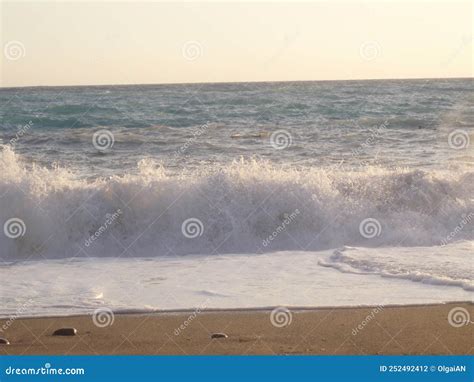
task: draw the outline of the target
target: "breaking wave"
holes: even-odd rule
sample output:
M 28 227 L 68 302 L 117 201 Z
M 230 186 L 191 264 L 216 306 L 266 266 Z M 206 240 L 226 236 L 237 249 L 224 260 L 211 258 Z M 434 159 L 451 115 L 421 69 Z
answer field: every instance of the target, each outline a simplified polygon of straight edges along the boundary
M 338 248 L 344 245 L 368 247 L 389 246 L 436 246 L 474 238 L 474 224 L 470 221 L 463 224 L 474 211 L 474 173 L 468 170 L 455 172 L 396 169 L 369 167 L 360 171 L 318 169 L 288 169 L 262 161 L 237 161 L 225 167 L 209 167 L 191 172 L 172 172 L 151 160 L 141 160 L 136 173 L 88 180 L 65 168 L 50 169 L 26 163 L 6 145 L 0 154 L 0 222 L 5 230 L 8 219 L 20 219 L 26 229 L 19 236 L 0 235 L 1 257 L 6 260 L 39 259 L 45 258 L 97 256 L 143 257 L 161 255 L 232 253 L 257 253 L 281 250 L 315 250 Z M 364 232 L 361 224 L 368 219 L 375 224 L 375 234 Z M 189 234 L 184 223 L 191 219 L 198 230 Z

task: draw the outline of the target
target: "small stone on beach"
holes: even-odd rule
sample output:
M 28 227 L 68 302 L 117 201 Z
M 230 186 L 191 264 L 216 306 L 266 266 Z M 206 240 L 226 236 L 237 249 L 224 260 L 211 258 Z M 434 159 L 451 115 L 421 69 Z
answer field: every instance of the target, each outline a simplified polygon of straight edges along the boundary
M 73 328 L 62 328 L 53 332 L 53 336 L 75 336 L 77 333 L 77 329 Z
M 228 336 L 224 333 L 214 333 L 211 335 L 211 339 L 226 338 L 228 338 Z
M 0 345 L 10 345 L 10 343 L 7 339 L 3 338 L 0 338 Z

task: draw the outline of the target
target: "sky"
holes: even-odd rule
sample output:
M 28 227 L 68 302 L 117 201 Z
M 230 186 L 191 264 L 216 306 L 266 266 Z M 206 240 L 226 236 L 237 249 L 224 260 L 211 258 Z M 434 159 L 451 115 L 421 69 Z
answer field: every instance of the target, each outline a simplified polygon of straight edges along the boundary
M 450 1 L 435 2 L 391 1 L 358 2 L 322 1 L 296 3 L 292 1 L 268 2 L 149 2 L 71 1 L 49 2 L 1 1 L 1 86 L 128 84 L 320 80 L 397 78 L 428 78 L 473 77 L 473 3 Z

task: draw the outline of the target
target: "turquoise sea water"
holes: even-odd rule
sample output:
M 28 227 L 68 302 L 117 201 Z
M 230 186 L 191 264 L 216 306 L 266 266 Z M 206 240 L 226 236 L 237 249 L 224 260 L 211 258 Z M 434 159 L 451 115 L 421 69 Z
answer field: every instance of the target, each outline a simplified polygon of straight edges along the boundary
M 411 80 L 221 84 L 77 87 L 0 89 L 0 138 L 7 144 L 25 129 L 29 132 L 15 141 L 15 152 L 47 166 L 53 163 L 77 169 L 91 177 L 107 173 L 122 173 L 134 170 L 139 159 L 152 158 L 171 168 L 190 168 L 228 163 L 241 157 L 255 156 L 286 165 L 325 166 L 343 162 L 349 166 L 360 164 L 380 164 L 386 166 L 440 167 L 463 158 L 448 145 L 448 134 L 457 128 L 471 131 L 474 118 L 472 78 L 451 80 Z M 92 143 L 93 133 L 101 129 L 108 129 L 114 136 L 114 149 L 99 157 Z M 291 139 L 291 149 L 275 150 L 270 143 L 271 134 L 281 130 L 285 131 L 274 138 Z
M 26 311 L 35 314 L 83 312 L 100 304 L 122 309 L 188 308 L 201 305 L 203 298 L 210 307 L 251 307 L 283 303 L 303 306 L 427 302 L 467 299 L 473 289 L 474 198 L 473 143 L 474 112 L 472 79 L 418 80 L 170 85 L 0 89 L 0 219 L 4 232 L 0 236 L 1 278 L 5 281 L 1 313 L 13 313 L 27 296 L 34 301 Z M 343 295 L 349 284 L 353 294 Z

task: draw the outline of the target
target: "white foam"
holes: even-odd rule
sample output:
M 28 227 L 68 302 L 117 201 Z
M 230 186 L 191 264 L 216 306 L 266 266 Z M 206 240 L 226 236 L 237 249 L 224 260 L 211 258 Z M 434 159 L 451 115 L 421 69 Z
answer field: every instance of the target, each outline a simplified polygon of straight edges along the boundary
M 16 260 L 69 257 L 140 256 L 228 253 L 256 253 L 283 250 L 319 250 L 340 247 L 344 245 L 376 247 L 381 246 L 428 246 L 441 244 L 466 216 L 472 216 L 474 209 L 474 173 L 468 170 L 455 172 L 425 171 L 369 167 L 360 172 L 334 169 L 287 169 L 259 161 L 240 161 L 223 168 L 207 168 L 189 173 L 169 171 L 150 160 L 141 160 L 136 173 L 86 181 L 68 169 L 49 169 L 23 164 L 20 158 L 7 147 L 0 153 L 0 223 L 14 217 L 25 222 L 26 234 L 14 240 L 0 234 L 1 257 L 5 260 Z M 184 237 L 181 224 L 188 218 L 200 219 L 203 227 L 202 235 L 194 239 Z M 380 223 L 381 233 L 370 239 L 360 234 L 360 222 L 368 218 L 375 219 Z M 474 225 L 470 221 L 448 239 L 449 243 L 474 238 Z M 103 230 L 108 217 L 120 210 L 119 216 Z M 98 232 L 100 237 L 88 246 L 86 241 Z M 271 242 L 263 243 L 271 236 L 276 236 Z M 294 219 L 287 218 L 299 210 Z
M 147 259 L 119 259 L 110 257 L 89 259 L 65 259 L 22 262 L 0 268 L 0 277 L 2 281 L 2 294 L 0 298 L 0 316 L 13 315 L 67 315 L 92 312 L 99 307 L 106 307 L 116 311 L 151 311 L 156 310 L 253 308 L 274 306 L 301 307 L 315 307 L 402 304 L 420 304 L 472 300 L 472 293 L 458 287 L 443 285 L 430 285 L 397 278 L 384 278 L 376 274 L 342 273 L 338 270 L 320 265 L 321 261 L 331 262 L 332 251 L 318 252 L 279 252 L 264 254 L 236 254 L 204 256 L 200 255 L 175 257 L 159 256 Z M 422 259 L 430 254 L 421 248 L 418 254 Z M 376 255 L 380 262 L 388 258 Z M 401 253 L 403 258 L 410 255 Z
M 378 275 L 383 277 L 404 279 L 429 284 L 461 287 L 467 291 L 474 291 L 474 241 L 465 241 L 443 246 L 434 247 L 392 248 L 356 248 L 346 247 L 340 250 L 336 250 L 327 260 L 320 260 L 321 265 L 334 268 L 343 272 L 370 275 Z

